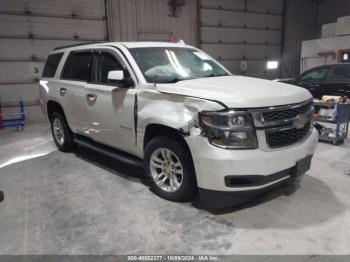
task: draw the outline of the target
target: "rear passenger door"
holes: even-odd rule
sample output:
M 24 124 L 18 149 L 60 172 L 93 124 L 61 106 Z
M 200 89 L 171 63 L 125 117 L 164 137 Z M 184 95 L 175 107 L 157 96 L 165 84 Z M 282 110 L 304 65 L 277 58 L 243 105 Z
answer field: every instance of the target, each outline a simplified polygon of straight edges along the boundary
M 79 50 L 70 52 L 62 71 L 59 89 L 59 96 L 64 109 L 67 120 L 70 127 L 74 133 L 86 134 L 88 128 L 86 114 L 86 98 L 85 89 L 86 83 L 90 80 L 93 60 L 93 54 L 92 50 Z
M 348 65 L 337 65 L 332 68 L 330 73 L 325 83 L 326 94 L 329 95 L 334 95 L 345 96 L 350 97 L 350 66 Z
M 91 82 L 86 85 L 86 99 L 85 103 L 87 112 L 87 116 L 89 128 L 89 135 L 94 141 L 123 150 L 130 153 L 134 153 L 136 135 L 135 130 L 135 119 L 136 93 L 135 86 L 124 86 L 119 83 L 106 79 L 110 71 L 122 70 L 126 76 L 132 78 L 134 83 L 136 83 L 136 77 L 131 74 L 132 70 L 127 64 L 127 62 L 119 51 L 114 48 L 103 47 L 105 48 L 94 49 L 94 61 L 93 72 Z

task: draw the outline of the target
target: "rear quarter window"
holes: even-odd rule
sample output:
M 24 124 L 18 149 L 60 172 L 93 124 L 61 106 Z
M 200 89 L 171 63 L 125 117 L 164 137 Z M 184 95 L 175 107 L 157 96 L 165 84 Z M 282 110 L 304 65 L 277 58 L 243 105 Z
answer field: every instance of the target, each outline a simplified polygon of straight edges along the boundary
M 46 61 L 42 76 L 50 78 L 50 77 L 54 77 L 55 73 L 63 55 L 63 53 L 56 53 L 48 56 L 47 61 Z
M 344 81 L 349 82 L 350 80 L 350 66 L 335 66 L 331 72 L 329 79 L 332 81 Z

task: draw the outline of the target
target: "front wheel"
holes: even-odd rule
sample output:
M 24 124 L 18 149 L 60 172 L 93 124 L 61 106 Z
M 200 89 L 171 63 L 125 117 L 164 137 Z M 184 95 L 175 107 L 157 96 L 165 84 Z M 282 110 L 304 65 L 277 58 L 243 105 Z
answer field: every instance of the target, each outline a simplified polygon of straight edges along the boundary
M 192 160 L 187 149 L 177 141 L 163 136 L 155 136 L 147 145 L 145 149 L 144 165 L 146 172 L 152 179 L 152 190 L 158 195 L 163 198 L 174 201 L 187 201 L 192 198 L 196 190 L 196 186 L 195 177 Z

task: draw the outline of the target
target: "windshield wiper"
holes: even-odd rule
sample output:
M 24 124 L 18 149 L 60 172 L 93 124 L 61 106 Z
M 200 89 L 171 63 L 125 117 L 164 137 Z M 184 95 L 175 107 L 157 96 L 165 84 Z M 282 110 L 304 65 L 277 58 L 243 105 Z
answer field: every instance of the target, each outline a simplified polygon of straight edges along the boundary
M 228 75 L 216 74 L 210 73 L 212 74 L 205 75 L 203 76 L 204 78 L 209 77 L 217 77 L 226 76 Z
M 167 80 L 163 82 L 160 83 L 175 83 L 181 81 L 193 79 L 195 78 L 183 78 L 175 77 L 175 78 Z
M 179 81 L 184 80 L 182 79 L 177 77 L 163 82 L 164 83 L 175 83 Z
M 185 78 L 175 77 L 172 79 L 162 81 L 159 83 L 175 83 L 181 81 L 195 79 L 205 78 L 210 77 L 215 77 L 226 76 L 228 75 L 223 75 L 219 74 L 219 75 L 211 73 L 211 74 L 206 75 L 198 77 L 191 77 Z

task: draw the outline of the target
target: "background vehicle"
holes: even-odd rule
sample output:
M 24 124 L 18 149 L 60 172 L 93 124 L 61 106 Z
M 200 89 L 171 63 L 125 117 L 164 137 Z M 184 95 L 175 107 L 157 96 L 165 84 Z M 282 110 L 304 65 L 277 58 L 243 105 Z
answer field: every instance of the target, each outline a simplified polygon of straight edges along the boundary
M 298 87 L 270 81 L 233 75 L 211 57 L 194 47 L 168 43 L 137 42 L 131 43 L 105 43 L 59 48 L 52 52 L 48 58 L 40 85 L 40 90 L 42 110 L 50 119 L 54 141 L 61 151 L 69 151 L 77 144 L 91 148 L 129 163 L 143 163 L 146 173 L 152 180 L 152 189 L 158 195 L 169 200 L 182 201 L 190 200 L 198 191 L 201 201 L 215 206 L 246 201 L 277 184 L 302 175 L 310 168 L 311 161 L 317 142 L 317 133 L 312 126 L 312 98 L 310 93 Z
M 350 97 L 350 64 L 335 64 L 331 65 L 326 65 L 314 68 L 309 70 L 298 76 L 294 78 L 288 79 L 281 79 L 277 81 L 296 85 L 305 88 L 312 93 L 313 97 L 321 99 L 323 95 L 345 96 Z

